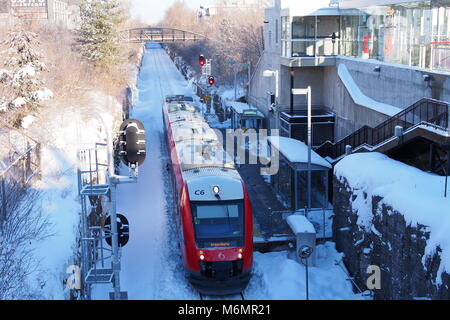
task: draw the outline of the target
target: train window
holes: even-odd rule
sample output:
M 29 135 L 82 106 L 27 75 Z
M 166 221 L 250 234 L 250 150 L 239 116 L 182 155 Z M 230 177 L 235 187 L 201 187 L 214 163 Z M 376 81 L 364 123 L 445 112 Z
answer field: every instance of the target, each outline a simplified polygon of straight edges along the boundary
M 215 247 L 218 243 L 221 246 L 231 247 L 242 246 L 244 239 L 244 209 L 243 200 L 235 200 L 231 201 L 212 201 L 192 202 L 191 205 L 197 247 L 202 248 Z
M 197 206 L 197 219 L 207 219 L 224 218 L 228 217 L 235 218 L 239 217 L 239 210 L 237 204 L 230 205 L 212 205 L 202 206 L 204 205 Z

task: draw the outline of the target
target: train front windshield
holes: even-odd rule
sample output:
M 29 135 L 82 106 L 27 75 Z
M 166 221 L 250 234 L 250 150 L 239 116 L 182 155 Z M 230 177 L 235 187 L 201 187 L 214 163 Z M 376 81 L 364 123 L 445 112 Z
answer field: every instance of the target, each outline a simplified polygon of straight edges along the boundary
M 205 201 L 191 202 L 191 207 L 195 232 L 196 242 L 198 248 L 231 247 L 239 247 L 244 245 L 244 207 L 243 200 L 234 200 L 232 201 Z

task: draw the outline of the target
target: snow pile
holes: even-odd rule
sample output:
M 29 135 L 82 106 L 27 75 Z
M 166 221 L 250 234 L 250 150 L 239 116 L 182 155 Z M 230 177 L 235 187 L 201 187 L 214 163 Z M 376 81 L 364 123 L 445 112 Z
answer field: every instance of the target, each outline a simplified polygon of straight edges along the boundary
M 306 298 L 306 268 L 302 265 L 293 260 L 289 259 L 286 251 L 264 253 L 254 252 L 254 273 L 248 287 L 244 292 L 246 299 L 253 300 L 265 300 L 269 299 L 282 300 L 301 300 Z M 317 263 L 316 267 L 309 267 L 309 298 L 313 300 L 360 300 L 364 298 L 359 294 L 355 294 L 352 290 L 352 284 L 346 280 L 347 276 L 343 270 L 334 261 L 341 261 L 343 255 L 337 252 L 333 242 L 327 242 L 316 247 Z
M 27 100 L 26 99 L 22 97 L 17 97 L 19 98 L 14 99 L 11 103 L 13 107 L 18 108 L 26 104 L 27 102 Z
M 338 67 L 338 74 L 348 91 L 355 103 L 357 104 L 376 111 L 385 114 L 389 116 L 393 116 L 402 111 L 402 109 L 391 105 L 379 102 L 367 96 L 363 93 L 355 82 L 353 78 L 345 65 L 341 63 Z
M 47 88 L 45 88 L 35 91 L 35 98 L 38 100 L 48 100 L 52 99 L 54 95 L 52 91 L 51 90 Z
M 308 148 L 306 144 L 301 141 L 294 139 L 285 137 L 277 136 L 271 136 L 267 139 L 273 147 L 279 150 L 279 152 L 285 156 L 290 162 L 297 163 L 308 163 Z M 327 168 L 331 168 L 331 164 L 311 149 L 311 163 L 315 165 L 321 166 Z
M 234 101 L 235 94 L 235 90 L 234 87 L 230 88 L 231 87 L 220 87 L 219 90 L 219 94 L 222 100 L 224 101 L 231 100 L 229 101 Z M 241 97 L 245 96 L 245 93 L 243 88 L 241 87 L 243 86 L 238 86 L 237 91 L 237 97 L 238 99 Z
M 27 128 L 34 122 L 35 118 L 33 115 L 29 115 L 25 117 L 24 117 L 21 122 L 21 126 L 25 129 Z
M 36 76 L 36 69 L 31 64 L 27 64 L 26 66 L 18 70 L 15 76 L 15 79 L 20 78 L 31 77 L 29 78 Z
M 316 233 L 316 231 L 313 225 L 305 216 L 301 215 L 289 215 L 286 220 L 288 224 L 291 228 L 295 234 L 300 233 Z
M 409 225 L 414 226 L 418 224 L 428 226 L 431 233 L 422 260 L 423 264 L 427 256 L 435 254 L 438 246 L 443 250 L 440 254 L 441 261 L 436 280 L 437 285 L 441 283 L 441 275 L 445 270 L 448 274 L 450 270 L 450 238 L 448 234 L 450 227 L 450 196 L 444 198 L 445 177 L 443 177 L 428 173 L 394 160 L 380 153 L 357 153 L 346 157 L 335 166 L 335 175 L 342 182 L 346 180 L 356 197 L 352 202 L 352 206 L 358 217 L 357 224 L 366 230 L 372 230 L 372 196 L 379 196 L 383 198 L 382 202 L 402 214 Z
M 52 236 L 40 243 L 35 253 L 37 260 L 41 261 L 39 268 L 41 272 L 30 275 L 31 279 L 39 277 L 45 285 L 41 290 L 43 296 L 50 299 L 62 299 L 67 298 L 67 289 L 62 281 L 67 278 L 66 268 L 74 263 L 73 258 L 77 248 L 77 238 L 79 222 L 80 206 L 78 199 L 77 174 L 77 167 L 78 163 L 77 154 L 80 149 L 91 147 L 97 142 L 105 142 L 106 136 L 105 124 L 110 131 L 114 123 L 114 115 L 118 115 L 121 110 L 120 103 L 100 93 L 95 93 L 90 96 L 91 103 L 87 106 L 66 106 L 63 111 L 58 105 L 41 110 L 39 118 L 30 130 L 36 135 L 45 128 L 44 132 L 48 142 L 42 148 L 42 180 L 37 182 L 33 187 L 42 191 L 41 207 L 52 225 Z

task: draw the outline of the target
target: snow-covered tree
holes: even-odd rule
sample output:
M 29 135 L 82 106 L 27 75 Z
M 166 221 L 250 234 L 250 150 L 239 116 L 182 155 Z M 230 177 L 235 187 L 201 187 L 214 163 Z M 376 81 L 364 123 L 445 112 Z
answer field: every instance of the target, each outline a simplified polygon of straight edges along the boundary
M 44 82 L 41 78 L 40 73 L 46 69 L 44 64 L 41 60 L 41 55 L 39 52 L 39 45 L 38 36 L 35 32 L 21 31 L 17 31 L 9 34 L 6 40 L 1 43 L 6 49 L 0 52 L 7 57 L 5 63 L 6 69 L 0 69 L 0 83 L 3 93 L 0 97 L 0 112 L 8 112 L 16 113 L 20 115 L 35 111 L 40 105 L 42 101 L 51 98 L 53 94 L 50 90 L 44 87 Z
M 121 46 L 119 42 L 119 28 L 125 19 L 121 4 L 118 0 L 82 0 L 80 5 L 81 19 L 81 24 L 79 40 L 80 44 L 80 48 L 82 55 L 95 63 L 96 65 L 107 68 L 117 65 L 121 61 L 123 57 Z

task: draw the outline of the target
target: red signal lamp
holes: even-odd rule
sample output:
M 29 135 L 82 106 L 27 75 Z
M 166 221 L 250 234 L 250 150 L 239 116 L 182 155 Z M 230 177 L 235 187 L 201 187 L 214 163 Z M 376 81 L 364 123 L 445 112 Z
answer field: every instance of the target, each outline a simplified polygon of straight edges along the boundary
M 200 55 L 199 58 L 199 65 L 203 67 L 206 63 L 206 59 L 205 59 L 204 55 Z

